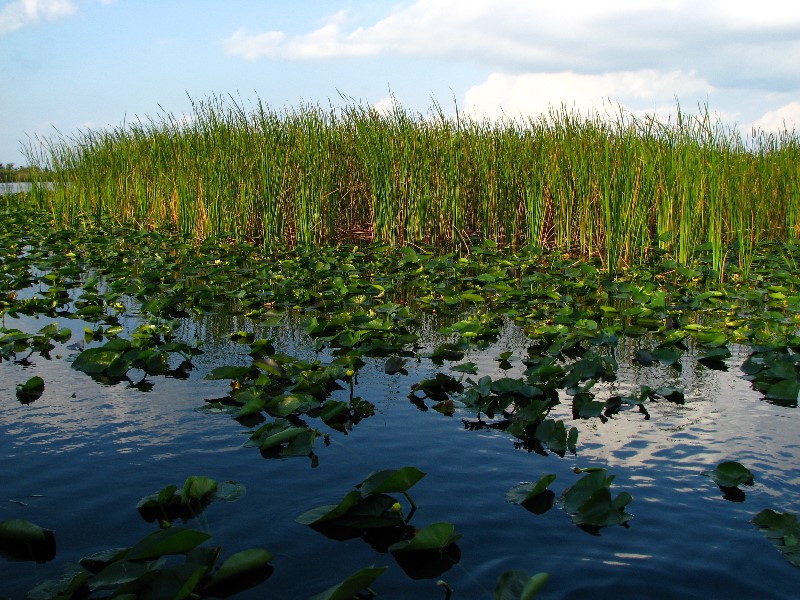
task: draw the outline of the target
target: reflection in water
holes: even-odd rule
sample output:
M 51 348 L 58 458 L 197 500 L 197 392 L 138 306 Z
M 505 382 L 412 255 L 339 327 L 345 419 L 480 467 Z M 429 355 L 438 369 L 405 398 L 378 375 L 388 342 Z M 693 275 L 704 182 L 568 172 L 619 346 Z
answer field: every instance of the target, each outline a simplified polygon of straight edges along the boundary
M 0 196 L 14 194 L 31 192 L 33 184 L 29 182 L 0 182 Z M 50 189 L 54 189 L 54 183 L 44 183 L 38 185 L 42 185 Z
M 635 394 L 643 386 L 673 386 L 685 391 L 682 405 L 660 398 L 646 402 L 648 415 L 626 407 L 605 420 L 573 420 L 570 398 L 563 393 L 551 414 L 580 430 L 576 454 L 542 456 L 514 449 L 514 438 L 456 403 L 444 414 L 413 405 L 407 397 L 413 383 L 450 371 L 450 361 L 440 367 L 425 359 L 407 362 L 408 375 L 385 375 L 385 358 L 367 359 L 355 387 L 356 394 L 375 406 L 375 414 L 351 427 L 330 428 L 330 445 L 317 444 L 319 469 L 294 459 L 264 460 L 243 445 L 250 430 L 224 415 L 211 416 L 197 410 L 209 399 L 226 397 L 231 390 L 228 381 L 205 381 L 201 377 L 216 366 L 251 363 L 245 347 L 229 341 L 230 332 L 242 330 L 273 338 L 278 351 L 310 360 L 331 361 L 331 350 L 317 354 L 297 325 L 278 328 L 260 327 L 238 316 L 221 323 L 207 317 L 182 323 L 178 335 L 201 340 L 205 354 L 195 357 L 183 380 L 160 376 L 146 378 L 153 387 L 147 393 L 125 382 L 105 386 L 69 368 L 75 352 L 62 345 L 53 350 L 50 362 L 34 355 L 26 369 L 7 362 L 0 364 L 0 390 L 6 402 L 0 413 L 0 461 L 29 477 L 3 477 L 1 500 L 43 494 L 42 498 L 4 508 L 1 519 L 23 516 L 55 530 L 59 545 L 58 563 L 134 539 L 147 530 L 135 513 L 137 499 L 196 473 L 243 482 L 248 492 L 232 509 L 212 505 L 201 517 L 228 548 L 263 546 L 286 557 L 262 591 L 281 590 L 285 597 L 305 597 L 339 579 L 342 560 L 366 565 L 378 560 L 374 546 L 329 540 L 293 522 L 301 512 L 332 501 L 347 491 L 347 484 L 377 469 L 413 465 L 430 474 L 415 489 L 419 525 L 450 520 L 463 536 L 444 576 L 461 597 L 488 597 L 499 572 L 516 569 L 551 572 L 551 588 L 543 597 L 576 598 L 647 597 L 655 580 L 663 597 L 738 593 L 740 597 L 782 598 L 797 588 L 798 575 L 748 521 L 762 507 L 792 510 L 791 500 L 800 489 L 800 474 L 792 467 L 800 458 L 796 410 L 769 404 L 740 375 L 738 365 L 744 357 L 735 351 L 727 372 L 707 369 L 684 355 L 681 370 L 662 366 L 643 367 L 630 360 L 646 340 L 623 340 L 615 352 L 620 365 L 616 380 L 596 384 L 597 398 Z M 612 490 L 632 493 L 630 528 L 610 527 L 590 539 L 559 508 L 558 496 L 577 479 L 572 467 L 604 466 L 617 475 Z M 530 341 L 517 329 L 505 328 L 492 348 L 468 351 L 463 361 L 474 361 L 481 376 L 520 377 Z M 724 460 L 739 460 L 756 474 L 756 483 L 739 503 L 728 502 L 713 482 L 700 474 Z M 531 511 L 503 501 L 505 490 L 545 473 L 557 474 L 548 504 Z M 425 596 L 431 590 L 390 569 L 380 580 L 379 591 L 387 597 Z M 46 381 L 43 396 L 26 406 L 14 401 L 15 386 L 35 374 Z M 19 570 L 7 582 L 13 595 L 23 595 L 39 578 L 57 576 L 55 565 L 51 572 Z M 429 352 L 448 339 L 423 320 L 422 352 Z M 37 332 L 48 319 L 6 319 L 6 326 Z M 84 322 L 59 318 L 59 326 L 81 332 Z M 512 351 L 510 370 L 496 359 L 503 351 Z M 348 402 L 349 389 L 332 398 Z M 315 574 L 308 576 L 306 564 L 315 564 Z M 692 570 L 676 568 L 690 560 Z

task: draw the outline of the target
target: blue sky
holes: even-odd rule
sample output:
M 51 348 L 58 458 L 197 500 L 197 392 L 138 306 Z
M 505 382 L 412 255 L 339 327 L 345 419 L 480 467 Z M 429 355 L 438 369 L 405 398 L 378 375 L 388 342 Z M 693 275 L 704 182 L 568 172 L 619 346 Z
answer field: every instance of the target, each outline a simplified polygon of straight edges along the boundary
M 800 3 L 787 1 L 645 0 L 491 0 L 414 0 L 404 1 L 308 0 L 258 2 L 235 0 L 5 0 L 0 5 L 0 162 L 25 163 L 19 144 L 39 136 L 118 126 L 127 120 L 155 118 L 163 111 L 179 117 L 190 112 L 190 100 L 230 94 L 247 108 L 257 99 L 280 109 L 304 103 L 341 104 L 341 94 L 365 105 L 387 106 L 390 93 L 409 111 L 428 113 L 435 100 L 448 113 L 458 109 L 477 118 L 540 114 L 562 103 L 581 111 L 656 113 L 667 119 L 678 99 L 683 109 L 696 113 L 699 102 L 746 134 L 753 126 L 770 131 L 800 123 Z

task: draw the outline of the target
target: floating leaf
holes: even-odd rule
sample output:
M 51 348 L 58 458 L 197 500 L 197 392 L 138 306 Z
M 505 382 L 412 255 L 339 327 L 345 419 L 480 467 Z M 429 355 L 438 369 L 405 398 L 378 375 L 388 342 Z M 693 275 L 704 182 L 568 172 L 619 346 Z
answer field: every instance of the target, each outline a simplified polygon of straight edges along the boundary
M 34 376 L 26 381 L 25 383 L 17 386 L 16 391 L 16 396 L 18 401 L 24 404 L 32 402 L 40 398 L 44 390 L 44 380 L 38 376 Z
M 551 483 L 556 479 L 556 475 L 552 474 L 542 476 L 536 483 L 522 483 L 509 490 L 506 494 L 506 500 L 512 503 L 519 504 L 523 504 L 533 499 L 546 491 Z
M 360 488 L 362 496 L 366 497 L 372 494 L 379 493 L 405 492 L 409 489 L 425 476 L 425 473 L 414 467 L 403 467 L 399 469 L 391 469 L 378 471 L 371 474 L 356 487 Z
M 633 517 L 623 509 L 633 500 L 629 493 L 623 492 L 613 499 L 610 492 L 610 487 L 615 475 L 606 476 L 606 469 L 597 469 L 591 471 L 563 493 L 564 509 L 572 514 L 573 522 L 578 525 L 596 528 L 625 523 Z
M 754 478 L 752 472 L 738 462 L 731 461 L 727 461 L 719 464 L 714 471 L 704 472 L 703 474 L 709 476 L 719 486 L 723 488 L 730 487 L 736 487 L 740 485 L 752 486 L 754 482 Z
M 409 540 L 404 540 L 391 545 L 388 550 L 393 553 L 422 551 L 441 550 L 452 544 L 460 538 L 461 534 L 454 534 L 455 528 L 453 524 L 446 522 L 441 522 L 429 525 L 417 531 L 414 537 Z
M 95 374 L 101 374 L 111 367 L 111 365 L 120 360 L 122 356 L 121 352 L 109 350 L 102 347 L 97 348 L 89 348 L 80 353 L 72 363 L 72 368 L 90 375 Z
M 800 567 L 800 524 L 795 514 L 779 512 L 771 509 L 764 509 L 754 517 L 753 522 L 760 527 L 779 549 L 787 561 L 796 566 Z
M 530 600 L 536 596 L 549 579 L 549 573 L 539 573 L 533 576 L 521 571 L 507 571 L 500 575 L 497 581 L 494 593 L 494 600 Z
M 398 512 L 392 509 L 396 502 L 393 497 L 383 494 L 374 494 L 364 498 L 359 491 L 350 491 L 338 505 L 326 505 L 305 512 L 296 519 L 298 523 L 320 528 L 332 526 L 357 530 L 383 528 L 399 525 L 403 523 L 402 518 Z
M 406 375 L 409 374 L 405 368 L 406 360 L 401 357 L 397 356 L 393 356 L 388 358 L 385 364 L 384 371 L 386 374 L 393 375 L 399 373 Z
M 152 533 L 144 538 L 131 548 L 125 556 L 126 560 L 146 560 L 174 554 L 184 554 L 210 538 L 209 534 L 195 530 L 177 527 L 173 527 Z
M 238 552 L 228 557 L 214 574 L 206 588 L 210 588 L 231 580 L 245 576 L 254 571 L 262 570 L 270 562 L 274 555 L 265 549 L 255 548 Z
M 785 379 L 769 385 L 766 390 L 765 397 L 769 400 L 773 400 L 777 402 L 789 402 L 795 405 L 800 401 L 800 379 Z
M 22 519 L 12 519 L 10 520 L 0 521 L 0 554 L 10 560 L 23 561 L 33 561 L 41 563 L 50 561 L 55 557 L 56 551 L 55 539 L 53 531 L 41 527 L 29 521 Z
M 463 292 L 460 297 L 464 300 L 473 302 L 477 303 L 481 303 L 485 301 L 484 297 L 476 293 L 472 292 Z
M 351 600 L 361 592 L 367 589 L 388 567 L 371 567 L 360 570 L 347 578 L 340 583 L 311 598 L 310 600 Z
M 239 366 L 223 366 L 212 369 L 205 377 L 206 380 L 237 380 L 245 377 L 249 374 L 251 367 Z
M 215 480 L 205 476 L 190 476 L 187 479 L 181 491 L 180 497 L 183 504 L 191 502 L 200 502 L 212 496 L 217 491 L 217 483 Z
M 452 370 L 457 372 L 471 374 L 477 374 L 477 364 L 473 362 L 466 362 L 452 367 Z
M 345 495 L 343 499 L 336 505 L 326 505 L 315 508 L 305 512 L 296 519 L 298 523 L 306 525 L 312 525 L 328 521 L 332 521 L 341 517 L 361 501 L 363 495 L 358 491 L 351 491 Z

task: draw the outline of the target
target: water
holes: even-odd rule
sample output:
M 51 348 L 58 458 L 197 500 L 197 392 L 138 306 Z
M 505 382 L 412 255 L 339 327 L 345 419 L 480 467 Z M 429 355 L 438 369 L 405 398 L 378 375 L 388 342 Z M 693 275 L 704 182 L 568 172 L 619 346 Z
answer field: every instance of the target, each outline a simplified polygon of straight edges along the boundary
M 0 182 L 0 196 L 21 193 L 31 192 L 33 184 L 30 182 Z M 53 183 L 45 183 L 39 185 L 44 185 L 49 189 L 53 189 L 54 185 Z
M 56 560 L 45 564 L 0 562 L 0 595 L 21 598 L 40 581 L 60 577 L 65 565 L 102 549 L 132 544 L 155 527 L 141 520 L 135 507 L 142 497 L 194 474 L 243 483 L 248 493 L 236 502 L 215 502 L 187 525 L 210 532 L 225 554 L 260 545 L 274 553 L 274 575 L 241 598 L 307 598 L 370 564 L 391 566 L 372 586 L 382 599 L 444 598 L 434 580 L 411 580 L 388 554 L 379 554 L 362 540 L 334 541 L 294 521 L 303 511 L 337 501 L 373 470 L 413 465 L 428 473 L 410 492 L 419 508 L 411 523 L 418 527 L 441 521 L 451 521 L 460 535 L 461 562 L 440 576 L 454 589 L 453 599 L 491 598 L 497 577 L 506 570 L 551 573 L 540 598 L 740 598 L 779 599 L 796 597 L 800 574 L 749 520 L 763 508 L 797 512 L 800 487 L 798 410 L 766 403 L 739 374 L 742 355 L 733 355 L 727 373 L 695 367 L 678 374 L 668 369 L 638 367 L 621 359 L 614 391 L 621 393 L 655 381 L 679 384 L 686 390 L 686 403 L 651 402 L 649 420 L 635 410 L 623 411 L 608 421 L 572 421 L 581 431 L 577 455 L 544 456 L 515 449 L 513 437 L 493 429 L 467 430 L 462 419 L 475 417 L 458 411 L 449 417 L 432 410 L 421 411 L 406 398 L 412 383 L 442 370 L 427 359 L 408 364 L 409 376 L 383 374 L 383 359 L 370 359 L 360 373 L 356 393 L 376 405 L 376 413 L 344 433 L 332 431 L 330 446 L 317 441 L 318 467 L 307 458 L 268 460 L 244 444 L 247 430 L 224 414 L 212 415 L 197 410 L 205 401 L 226 395 L 228 383 L 201 379 L 211 367 L 242 360 L 241 347 L 208 338 L 205 353 L 186 381 L 153 376 L 154 388 L 146 393 L 125 384 L 105 386 L 69 368 L 76 350 L 58 346 L 49 362 L 34 354 L 31 366 L 0 362 L 0 519 L 24 518 L 56 531 Z M 538 516 L 504 500 L 506 491 L 521 482 L 537 480 L 543 473 L 554 473 L 557 494 L 577 480 L 573 467 L 604 466 L 616 476 L 611 492 L 629 491 L 633 497 L 629 527 L 610 527 L 593 536 L 573 525 L 568 515 L 558 507 Z M 755 473 L 756 485 L 744 488 L 745 502 L 730 502 L 703 472 L 724 460 L 739 460 Z M 467 353 L 485 375 L 500 376 L 495 356 L 504 349 L 523 350 L 526 339 L 509 329 L 492 349 Z M 47 382 L 43 396 L 28 406 L 15 401 L 15 386 L 38 374 Z M 280 342 L 282 350 L 313 358 L 314 352 L 298 331 L 286 331 Z M 52 320 L 6 318 L 6 325 L 34 332 Z M 83 322 L 63 318 L 59 324 L 80 333 Z M 560 405 L 555 418 L 570 418 L 568 405 Z

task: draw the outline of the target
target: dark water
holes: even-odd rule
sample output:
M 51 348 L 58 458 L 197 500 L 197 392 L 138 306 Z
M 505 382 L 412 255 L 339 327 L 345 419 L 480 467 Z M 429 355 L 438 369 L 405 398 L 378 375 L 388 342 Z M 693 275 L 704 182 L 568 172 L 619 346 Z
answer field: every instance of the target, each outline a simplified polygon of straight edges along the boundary
M 205 400 L 226 395 L 228 384 L 201 379 L 207 369 L 240 360 L 241 347 L 208 339 L 196 369 L 186 381 L 155 377 L 152 391 L 145 393 L 123 384 L 107 387 L 69 368 L 76 351 L 57 347 L 50 362 L 34 355 L 32 367 L 0 362 L 0 519 L 24 518 L 55 531 L 58 549 L 55 560 L 46 564 L 0 562 L 0 597 L 21 598 L 40 581 L 59 577 L 65 565 L 102 549 L 132 544 L 155 527 L 141 520 L 135 507 L 142 497 L 194 474 L 243 483 L 248 493 L 234 503 L 216 502 L 188 526 L 208 531 L 227 554 L 259 545 L 274 553 L 274 575 L 241 598 L 308 598 L 367 565 L 391 566 L 372 586 L 382 599 L 445 598 L 435 581 L 408 579 L 389 554 L 379 554 L 360 539 L 336 542 L 294 521 L 299 514 L 318 505 L 335 503 L 373 470 L 414 465 L 428 474 L 410 491 L 419 508 L 412 522 L 418 527 L 440 521 L 451 521 L 460 535 L 461 562 L 440 576 L 454 589 L 453 599 L 491 598 L 497 577 L 506 570 L 551 573 L 540 598 L 796 598 L 800 574 L 749 520 L 763 508 L 797 512 L 800 488 L 798 410 L 769 404 L 742 379 L 738 366 L 745 357 L 733 355 L 728 372 L 686 368 L 680 375 L 665 369 L 636 367 L 624 360 L 625 348 L 619 349 L 620 371 L 611 389 L 620 394 L 649 383 L 682 385 L 686 391 L 686 403 L 652 402 L 649 421 L 636 411 L 623 412 L 607 422 L 569 421 L 580 429 L 577 455 L 543 456 L 514 448 L 514 438 L 496 430 L 467 431 L 458 410 L 453 417 L 418 409 L 406 398 L 412 383 L 443 370 L 426 359 L 409 364 L 409 376 L 383 374 L 383 360 L 370 360 L 360 373 L 356 393 L 376 405 L 376 414 L 357 424 L 347 435 L 332 430 L 330 446 L 316 440 L 317 468 L 306 458 L 264 460 L 255 448 L 243 447 L 247 430 L 226 415 L 200 412 Z M 553 472 L 557 494 L 577 480 L 573 467 L 604 466 L 616 475 L 612 492 L 628 491 L 633 497 L 629 527 L 608 527 L 595 537 L 573 525 L 569 516 L 557 506 L 539 517 L 504 499 L 508 488 Z M 744 488 L 745 502 L 729 502 L 703 472 L 724 460 L 737 460 L 755 472 L 756 485 Z M 495 356 L 508 348 L 518 352 L 527 345 L 524 336 L 509 330 L 490 350 L 469 352 L 466 358 L 479 364 L 480 375 L 500 376 Z M 14 388 L 36 374 L 46 381 L 44 396 L 27 406 L 16 402 Z M 302 335 L 286 330 L 279 349 L 308 357 L 316 356 Z M 35 333 L 50 319 L 6 320 L 5 324 Z M 59 324 L 81 332 L 83 323 L 65 318 Z M 555 418 L 569 418 L 569 405 L 563 404 Z

